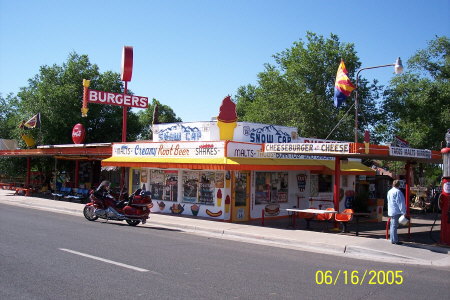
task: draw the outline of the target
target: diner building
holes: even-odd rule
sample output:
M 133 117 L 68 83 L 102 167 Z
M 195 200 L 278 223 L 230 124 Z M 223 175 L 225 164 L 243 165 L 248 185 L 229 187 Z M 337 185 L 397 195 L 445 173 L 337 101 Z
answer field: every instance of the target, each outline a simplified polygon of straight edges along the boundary
M 151 194 L 153 202 L 152 212 L 168 213 L 217 219 L 236 222 L 262 218 L 274 218 L 288 215 L 285 209 L 294 207 L 303 208 L 315 207 L 320 208 L 334 207 L 333 193 L 336 162 L 335 157 L 325 155 L 334 151 L 349 151 L 350 143 L 337 143 L 338 147 L 334 146 L 323 146 L 324 150 L 322 155 L 267 152 L 264 146 L 271 144 L 322 145 L 327 144 L 331 145 L 337 142 L 298 137 L 297 128 L 291 127 L 243 122 L 236 122 L 231 128 L 233 134 L 225 139 L 219 121 L 164 124 L 153 125 L 153 141 L 112 143 L 112 157 L 102 160 L 102 167 L 128 167 L 128 191 L 144 189 Z M 340 160 L 339 181 L 339 207 L 343 209 L 352 205 L 356 185 L 359 178 L 375 175 L 374 170 L 362 164 L 360 159 L 349 158 Z M 341 147 L 348 149 L 335 149 Z

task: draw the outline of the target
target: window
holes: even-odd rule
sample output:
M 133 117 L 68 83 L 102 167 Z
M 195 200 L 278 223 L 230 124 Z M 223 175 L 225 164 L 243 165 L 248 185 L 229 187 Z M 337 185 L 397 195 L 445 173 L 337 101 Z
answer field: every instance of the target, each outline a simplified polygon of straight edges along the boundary
M 172 201 L 176 202 L 178 198 L 178 171 L 165 171 L 165 175 L 163 200 L 168 201 Z
M 182 202 L 205 204 L 206 205 L 214 205 L 214 201 L 216 185 L 216 180 L 219 180 L 219 184 L 223 189 L 223 172 L 218 173 L 222 176 L 217 176 L 217 172 L 201 171 L 183 171 L 183 181 Z
M 183 202 L 186 202 L 193 203 L 197 202 L 198 185 L 199 181 L 199 172 L 197 171 L 184 171 L 183 174 Z
M 164 180 L 165 179 L 164 172 L 161 170 L 151 170 L 150 173 L 150 185 L 148 189 L 150 190 L 152 200 L 163 200 L 163 199 L 164 185 L 165 187 Z
M 139 169 L 132 169 L 132 187 L 131 185 L 132 190 L 131 191 L 132 193 L 141 187 L 141 179 L 140 181 L 141 174 L 141 170 Z
M 214 182 L 215 176 L 214 172 L 201 172 L 200 175 L 199 192 L 199 196 L 198 203 L 201 203 L 209 205 L 213 205 L 214 203 L 214 192 L 215 184 Z
M 318 196 L 319 188 L 319 179 L 317 174 L 311 174 L 310 187 L 310 193 L 311 197 L 315 197 Z
M 255 196 L 255 204 L 260 204 L 277 203 L 288 202 L 288 172 L 255 172 L 255 185 L 256 189 Z
M 333 187 L 332 180 L 332 176 L 330 175 L 319 174 L 318 177 L 318 187 L 319 187 L 318 191 L 321 192 L 325 193 L 326 192 L 332 192 L 332 185 Z

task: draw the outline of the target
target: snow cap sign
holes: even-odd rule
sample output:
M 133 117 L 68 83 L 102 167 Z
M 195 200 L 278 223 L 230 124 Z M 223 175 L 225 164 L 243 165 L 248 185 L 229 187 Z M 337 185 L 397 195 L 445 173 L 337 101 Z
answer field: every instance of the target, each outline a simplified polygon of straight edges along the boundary
M 84 126 L 80 123 L 78 123 L 73 127 L 72 134 L 72 139 L 75 144 L 83 144 L 85 139 L 86 133 Z
M 133 62 L 133 47 L 131 46 L 124 46 L 123 48 L 122 57 L 122 61 L 121 80 L 124 81 L 131 81 L 132 76 Z

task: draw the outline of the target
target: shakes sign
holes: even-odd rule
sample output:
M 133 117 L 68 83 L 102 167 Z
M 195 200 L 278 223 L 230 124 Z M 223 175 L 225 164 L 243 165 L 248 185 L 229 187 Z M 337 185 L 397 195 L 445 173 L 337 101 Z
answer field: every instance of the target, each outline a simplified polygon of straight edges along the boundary
M 148 97 L 143 97 L 132 95 L 127 95 L 116 93 L 100 91 L 88 89 L 87 95 L 87 99 L 89 103 L 106 104 L 122 106 L 140 108 L 148 108 Z

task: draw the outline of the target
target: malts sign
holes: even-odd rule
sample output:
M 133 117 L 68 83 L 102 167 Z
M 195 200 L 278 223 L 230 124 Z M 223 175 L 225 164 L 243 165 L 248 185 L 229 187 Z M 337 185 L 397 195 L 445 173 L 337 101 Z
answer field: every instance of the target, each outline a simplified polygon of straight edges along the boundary
M 87 99 L 89 103 L 106 104 L 131 107 L 140 108 L 148 108 L 148 98 L 139 96 L 131 95 L 127 95 L 116 93 L 100 91 L 88 89 L 87 94 Z

